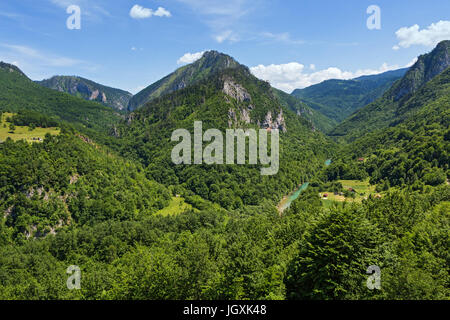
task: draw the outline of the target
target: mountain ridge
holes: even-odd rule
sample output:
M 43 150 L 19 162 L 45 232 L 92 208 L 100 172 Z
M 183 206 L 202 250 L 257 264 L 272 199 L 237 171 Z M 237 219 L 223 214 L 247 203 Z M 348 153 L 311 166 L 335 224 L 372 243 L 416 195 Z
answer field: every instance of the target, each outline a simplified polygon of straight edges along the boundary
M 36 81 L 39 85 L 62 92 L 65 92 L 78 97 L 82 98 L 86 100 L 99 102 L 114 109 L 121 111 L 127 109 L 129 102 L 133 95 L 127 91 L 102 85 L 91 80 L 77 76 L 64 76 L 58 75 L 41 81 Z
M 363 108 L 354 113 L 330 132 L 330 136 L 337 138 L 341 137 L 347 140 L 352 141 L 376 129 L 390 126 L 399 121 L 402 117 L 401 112 L 404 112 L 412 104 L 411 99 L 421 100 L 414 96 L 416 93 L 435 77 L 450 67 L 450 40 L 440 42 L 430 53 L 419 56 L 418 60 L 408 71 L 403 78 L 395 82 L 393 86 L 381 97 Z M 414 108 L 418 108 L 424 102 L 417 102 Z
M 293 91 L 291 95 L 296 97 L 315 110 L 321 113 L 335 122 L 340 122 L 357 110 L 374 101 L 390 88 L 393 83 L 404 75 L 408 69 L 404 68 L 402 69 L 394 70 L 375 75 L 363 76 L 348 80 L 331 79 L 303 89 L 297 89 Z
M 0 70 L 0 111 L 17 112 L 21 110 L 27 110 L 37 112 L 50 117 L 55 117 L 55 120 L 76 126 L 78 130 L 95 134 L 99 133 L 106 134 L 110 129 L 113 124 L 118 122 L 121 118 L 120 114 L 116 111 L 99 103 L 79 98 L 63 92 L 59 92 L 42 86 L 29 79 L 18 67 L 8 64 L 2 63 Z

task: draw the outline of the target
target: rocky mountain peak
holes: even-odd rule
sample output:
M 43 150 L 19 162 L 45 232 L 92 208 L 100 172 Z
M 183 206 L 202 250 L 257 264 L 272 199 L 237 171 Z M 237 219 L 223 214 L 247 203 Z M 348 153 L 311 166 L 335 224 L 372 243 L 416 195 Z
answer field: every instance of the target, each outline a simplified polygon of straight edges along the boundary
M 390 94 L 394 99 L 395 102 L 415 92 L 426 83 L 442 72 L 450 66 L 450 40 L 446 40 L 439 43 L 430 53 L 419 56 L 417 61 L 408 71 L 398 84 L 394 86 Z
M 2 61 L 0 61 L 0 69 L 4 70 L 11 73 L 15 72 L 27 78 L 28 78 L 17 66 L 12 64 L 6 63 Z

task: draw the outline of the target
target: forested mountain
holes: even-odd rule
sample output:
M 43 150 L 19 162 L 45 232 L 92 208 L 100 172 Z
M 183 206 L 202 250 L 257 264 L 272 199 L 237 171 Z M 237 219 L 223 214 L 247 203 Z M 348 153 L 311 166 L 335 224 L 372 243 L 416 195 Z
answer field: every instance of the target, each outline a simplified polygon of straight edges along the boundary
M 204 53 L 202 58 L 191 64 L 182 67 L 165 77 L 144 89 L 131 98 L 128 109 L 132 111 L 151 100 L 183 88 L 202 80 L 218 71 L 228 68 L 235 68 L 241 65 L 231 57 L 216 51 L 209 51 Z
M 93 132 L 109 132 L 113 124 L 119 121 L 120 115 L 115 111 L 110 108 L 95 102 L 86 101 L 77 97 L 40 86 L 29 79 L 16 67 L 3 63 L 0 66 L 0 111 L 7 111 L 16 112 L 20 110 L 29 110 L 38 112 L 47 116 L 51 116 L 62 122 L 67 122 L 81 130 Z
M 0 61 L 0 70 L 2 70 L 11 73 L 15 73 L 20 75 L 28 79 L 28 77 L 15 65 L 6 63 L 2 61 Z
M 376 110 L 371 109 L 359 123 L 360 128 L 364 128 L 368 120 L 389 110 L 385 120 L 389 120 L 389 127 L 380 120 L 381 128 L 368 133 L 358 132 L 360 138 L 348 144 L 344 143 L 333 159 L 333 163 L 321 172 L 322 178 L 289 209 L 291 213 L 300 214 L 313 203 L 320 204 L 316 193 L 325 190 L 331 185 L 336 186 L 337 191 L 342 190 L 342 182 L 350 180 L 369 181 L 381 195 L 367 197 L 358 204 L 339 210 L 331 209 L 331 213 L 323 216 L 299 246 L 299 250 L 288 267 L 285 280 L 287 297 L 293 299 L 323 299 L 354 296 L 360 299 L 367 293 L 361 287 L 351 285 L 358 282 L 358 272 L 370 264 L 380 266 L 382 274 L 382 288 L 374 298 L 384 299 L 388 297 L 420 299 L 448 299 L 450 278 L 448 265 L 449 255 L 446 249 L 449 238 L 450 208 L 449 166 L 450 160 L 450 67 L 419 87 L 410 86 L 409 93 L 398 89 L 403 83 L 410 83 L 411 75 L 396 83 L 390 91 L 405 94 L 394 110 L 389 109 L 392 105 L 383 105 L 380 101 Z M 421 57 L 426 61 L 428 57 Z
M 316 131 L 308 120 L 296 114 L 278 100 L 269 84 L 254 77 L 245 66 L 220 71 L 191 86 L 154 100 L 129 115 L 123 125 L 116 129 L 116 135 L 120 137 L 121 153 L 126 157 L 137 159 L 147 166 L 147 170 L 159 183 L 181 185 L 206 199 L 216 202 L 227 208 L 237 208 L 250 204 L 257 204 L 264 198 L 276 203 L 284 193 L 294 189 L 301 181 L 305 181 L 321 166 L 332 149 L 331 144 L 324 135 Z M 208 166 L 204 165 L 174 165 L 171 160 L 171 149 L 177 144 L 170 142 L 171 132 L 179 128 L 186 128 L 192 132 L 194 121 L 203 121 L 203 130 L 214 128 L 224 131 L 229 128 L 279 129 L 281 137 L 280 154 L 280 170 L 276 176 L 261 176 L 259 166 L 225 165 Z
M 298 98 L 312 108 L 318 111 L 332 120 L 335 124 L 342 121 L 351 114 L 382 96 L 384 92 L 390 88 L 394 82 L 404 76 L 408 69 L 398 69 L 400 70 L 390 71 L 376 75 L 364 76 L 350 80 L 337 80 L 337 79 L 322 81 L 324 82 L 302 89 L 297 89 L 292 92 L 292 95 Z
M 425 185 L 435 186 L 445 183 L 450 175 L 449 167 L 450 159 L 450 71 L 450 67 L 437 76 L 414 94 L 404 105 L 400 107 L 395 122 L 388 128 L 379 129 L 365 135 L 346 147 L 346 155 L 352 154 L 354 158 L 362 156 L 366 157 L 365 169 L 369 174 L 374 184 L 387 183 L 391 186 L 412 186 L 416 189 L 421 189 Z
M 385 122 L 376 120 L 373 132 L 357 131 L 359 139 L 339 146 L 315 128 L 325 130 L 332 124 L 294 97 L 282 93 L 254 77 L 246 67 L 234 62 L 224 69 L 227 56 L 212 52 L 219 62 L 196 74 L 195 80 L 175 90 L 163 91 L 122 119 L 111 108 L 39 86 L 31 81 L 16 67 L 0 63 L 0 110 L 12 111 L 11 124 L 45 126 L 66 123 L 55 136 L 47 135 L 42 142 L 6 141 L 0 144 L 0 299 L 194 299 L 303 299 L 308 300 L 337 299 L 450 299 L 449 257 L 450 189 L 448 184 L 450 140 L 450 67 L 417 86 L 409 80 L 398 90 L 399 80 L 390 91 L 411 89 L 394 104 L 380 104 L 362 118 L 358 128 L 372 125 L 372 116 L 388 110 Z M 179 143 L 170 141 L 174 129 L 187 129 L 192 136 L 194 121 L 202 121 L 203 133 L 208 129 L 263 129 L 271 135 L 275 128 L 280 131 L 280 167 L 277 175 L 261 176 L 262 164 L 222 165 L 175 165 L 171 158 L 172 148 Z M 76 265 L 80 268 L 82 277 L 80 290 L 67 290 L 67 267 Z M 367 268 L 376 265 L 381 269 L 381 290 L 368 290 Z M 441 53 L 432 59 L 423 57 L 423 79 L 430 77 L 446 56 Z M 284 212 L 277 210 L 276 205 L 302 183 L 308 186 Z M 368 185 L 376 191 L 376 196 L 344 187 L 346 179 Z M 331 204 L 323 197 L 330 189 L 337 200 Z M 352 194 L 339 201 L 340 194 Z
M 450 66 L 450 41 L 442 41 L 432 52 L 420 56 L 417 61 L 408 71 L 403 78 L 396 82 L 382 97 L 358 111 L 336 127 L 329 135 L 343 137 L 348 140 L 352 140 L 374 130 L 394 125 L 402 120 L 412 112 L 424 107 L 430 102 L 434 101 L 436 97 L 433 89 L 423 92 L 418 92 L 432 79 Z
M 40 81 L 36 81 L 36 83 L 48 88 L 68 93 L 86 100 L 99 102 L 116 110 L 126 110 L 129 102 L 132 96 L 132 94 L 126 91 L 105 86 L 84 78 L 73 76 L 54 76 L 54 77 Z
M 59 229 L 67 227 L 73 228 L 78 226 L 106 221 L 117 221 L 141 219 L 167 206 L 171 196 L 166 188 L 153 181 L 148 180 L 139 166 L 116 156 L 81 134 L 70 132 L 65 132 L 55 137 L 47 135 L 43 142 L 31 144 L 21 141 L 15 142 L 8 140 L 0 144 L 0 211 L 3 219 L 0 225 L 0 244 L 21 243 L 28 238 L 43 237 L 49 234 L 55 234 Z

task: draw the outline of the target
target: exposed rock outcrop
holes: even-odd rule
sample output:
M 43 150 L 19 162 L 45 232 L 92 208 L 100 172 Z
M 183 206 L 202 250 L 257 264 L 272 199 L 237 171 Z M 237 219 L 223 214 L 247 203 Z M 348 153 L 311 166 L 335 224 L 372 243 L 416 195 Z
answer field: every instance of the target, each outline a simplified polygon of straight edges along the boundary
M 275 120 L 273 120 L 271 111 L 268 112 L 261 126 L 262 128 L 269 129 L 277 129 L 283 132 L 287 131 L 285 120 L 282 109 L 280 109 L 280 111 L 277 116 Z
M 241 112 L 240 117 L 241 117 L 241 121 L 242 121 L 247 124 L 249 124 L 251 122 L 250 113 L 248 109 L 244 108 Z
M 239 84 L 235 82 L 231 79 L 225 79 L 224 81 L 224 85 L 223 92 L 227 95 L 233 98 L 239 102 L 244 102 L 251 101 L 251 97 L 249 93 L 246 90 L 246 89 Z
M 234 125 L 232 124 L 237 122 L 237 119 L 236 114 L 234 110 L 230 108 L 228 112 L 228 124 L 229 128 L 230 128 Z
M 401 80 L 391 89 L 390 94 L 394 99 L 396 101 L 415 92 L 423 85 L 445 70 L 450 66 L 450 41 L 446 40 L 439 43 L 433 51 L 427 54 L 419 56 L 417 62 L 412 66 Z
M 251 111 L 249 108 L 243 107 L 244 108 L 240 108 L 238 112 L 237 112 L 232 108 L 229 109 L 228 114 L 228 126 L 229 128 L 234 127 L 232 126 L 238 127 L 243 124 L 248 124 L 252 123 L 251 115 Z

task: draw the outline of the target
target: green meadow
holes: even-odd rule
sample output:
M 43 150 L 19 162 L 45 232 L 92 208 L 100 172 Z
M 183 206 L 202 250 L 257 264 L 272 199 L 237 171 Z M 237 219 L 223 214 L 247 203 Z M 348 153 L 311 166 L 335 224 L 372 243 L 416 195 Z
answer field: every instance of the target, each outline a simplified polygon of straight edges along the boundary
M 3 113 L 1 117 L 0 126 L 0 141 L 5 141 L 8 137 L 15 141 L 21 140 L 25 140 L 28 142 L 38 142 L 42 141 L 47 133 L 54 135 L 58 135 L 60 133 L 60 129 L 55 127 L 43 128 L 37 127 L 30 131 L 30 128 L 27 126 L 15 126 L 15 130 L 13 131 L 10 130 L 10 123 L 6 121 L 6 119 L 13 116 L 13 113 Z
M 357 180 L 338 180 L 342 185 L 344 190 L 349 190 L 350 188 L 356 191 L 354 194 L 355 197 L 346 197 L 343 195 L 336 195 L 331 191 L 324 191 L 320 193 L 321 198 L 323 203 L 326 207 L 330 207 L 333 202 L 346 202 L 344 201 L 352 202 L 356 202 L 360 203 L 364 199 L 365 199 L 370 195 L 375 196 L 378 194 L 375 190 L 376 186 L 369 183 L 369 179 L 363 181 Z M 328 193 L 328 197 L 324 198 L 323 195 Z
M 192 208 L 193 207 L 189 204 L 185 202 L 184 198 L 180 197 L 172 197 L 172 199 L 169 205 L 156 213 L 157 215 L 168 216 L 174 216 L 182 213 Z

